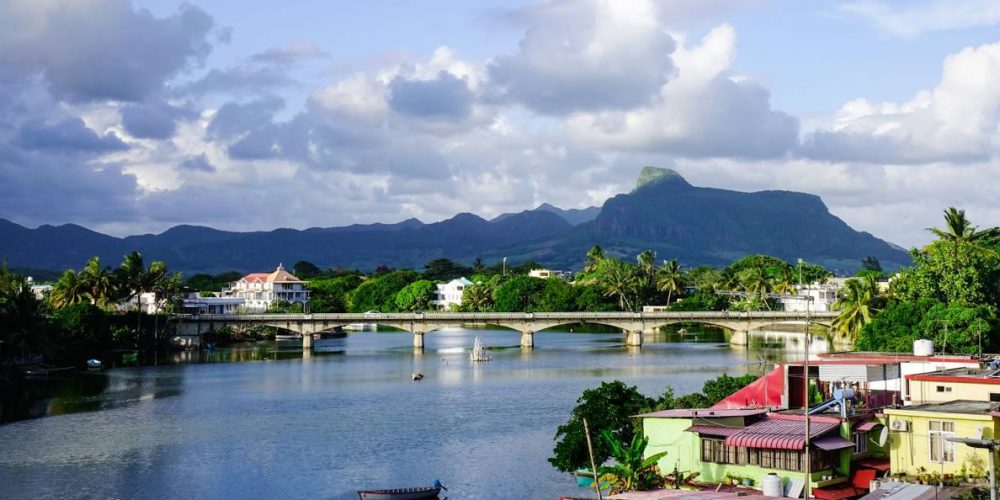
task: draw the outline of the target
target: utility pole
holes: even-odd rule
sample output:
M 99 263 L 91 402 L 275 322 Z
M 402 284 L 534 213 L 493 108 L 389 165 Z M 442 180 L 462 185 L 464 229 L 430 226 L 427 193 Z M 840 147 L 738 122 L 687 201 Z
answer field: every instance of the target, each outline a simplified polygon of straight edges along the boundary
M 805 449 L 804 453 L 805 463 L 805 477 L 804 498 L 808 499 L 811 495 L 811 468 L 810 445 L 810 397 L 809 360 L 809 340 L 810 318 L 812 295 L 805 295 L 806 305 L 805 344 L 805 357 L 803 365 L 805 398 L 804 403 L 805 413 L 804 418 L 805 426 Z M 799 261 L 801 271 L 801 258 Z
M 506 262 L 507 258 L 508 257 L 503 257 L 502 260 L 502 277 L 505 277 Z

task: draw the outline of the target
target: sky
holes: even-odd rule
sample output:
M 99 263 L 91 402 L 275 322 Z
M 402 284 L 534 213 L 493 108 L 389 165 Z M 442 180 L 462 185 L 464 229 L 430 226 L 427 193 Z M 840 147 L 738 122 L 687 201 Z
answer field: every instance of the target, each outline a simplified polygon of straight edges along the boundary
M 908 248 L 929 242 L 928 226 L 941 226 L 943 209 L 958 206 L 980 228 L 1000 225 L 1000 13 L 996 0 L 548 0 L 302 1 L 219 0 L 176 3 L 169 0 L 0 0 L 0 216 L 27 226 L 74 223 L 116 236 L 159 232 L 182 223 L 231 230 L 321 227 L 418 219 L 430 223 L 468 211 L 487 218 L 548 203 L 565 208 L 584 208 L 631 190 L 643 165 L 673 168 L 695 185 L 745 191 L 780 189 L 815 193 L 847 224 Z

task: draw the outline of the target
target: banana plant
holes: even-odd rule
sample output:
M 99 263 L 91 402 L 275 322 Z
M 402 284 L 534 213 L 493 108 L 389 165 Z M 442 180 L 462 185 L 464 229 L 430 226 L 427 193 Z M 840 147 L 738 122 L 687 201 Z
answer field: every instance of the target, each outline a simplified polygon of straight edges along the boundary
M 640 433 L 635 434 L 630 444 L 626 448 L 609 430 L 604 430 L 601 435 L 606 444 L 615 463 L 609 466 L 598 466 L 598 473 L 602 483 L 606 482 L 610 485 L 612 494 L 629 491 L 639 491 L 651 489 L 662 485 L 663 479 L 659 473 L 657 462 L 668 454 L 662 452 L 643 458 L 649 439 Z

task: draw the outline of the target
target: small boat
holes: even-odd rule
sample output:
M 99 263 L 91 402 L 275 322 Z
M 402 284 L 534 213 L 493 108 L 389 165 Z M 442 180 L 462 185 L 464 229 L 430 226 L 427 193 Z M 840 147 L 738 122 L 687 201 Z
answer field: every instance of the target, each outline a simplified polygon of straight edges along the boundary
M 423 374 L 418 372 L 411 373 L 411 377 L 413 381 L 418 381 L 423 380 L 424 376 Z
M 437 498 L 443 488 L 447 492 L 447 488 L 438 481 L 436 479 L 432 486 L 370 490 L 358 490 L 359 499 L 366 500 L 418 500 L 433 499 Z
M 87 360 L 86 364 L 89 369 L 98 369 L 102 368 L 103 365 L 101 360 L 97 359 L 90 359 L 88 360 Z
M 476 337 L 474 345 L 472 350 L 470 354 L 470 360 L 474 362 L 483 362 L 490 361 L 491 359 L 486 352 L 485 348 L 482 345 L 479 337 Z
M 301 339 L 301 336 L 292 334 L 275 334 L 275 341 L 297 341 Z

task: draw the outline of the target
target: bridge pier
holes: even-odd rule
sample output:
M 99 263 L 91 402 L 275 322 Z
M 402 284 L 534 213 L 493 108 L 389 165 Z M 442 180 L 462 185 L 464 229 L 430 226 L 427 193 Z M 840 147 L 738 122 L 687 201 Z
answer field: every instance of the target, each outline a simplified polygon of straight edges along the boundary
M 302 347 L 303 351 L 310 351 L 313 346 L 313 334 L 305 332 L 301 334 L 302 343 Z
M 749 342 L 748 341 L 749 334 L 747 330 L 732 330 L 729 343 L 736 346 L 747 346 Z
M 521 331 L 520 346 L 523 348 L 533 348 L 534 344 L 534 332 L 529 330 Z
M 642 331 L 628 331 L 628 330 L 624 332 L 626 346 L 642 346 Z
M 425 332 L 413 332 L 413 347 L 416 351 L 417 349 L 422 350 L 424 347 L 424 338 Z

